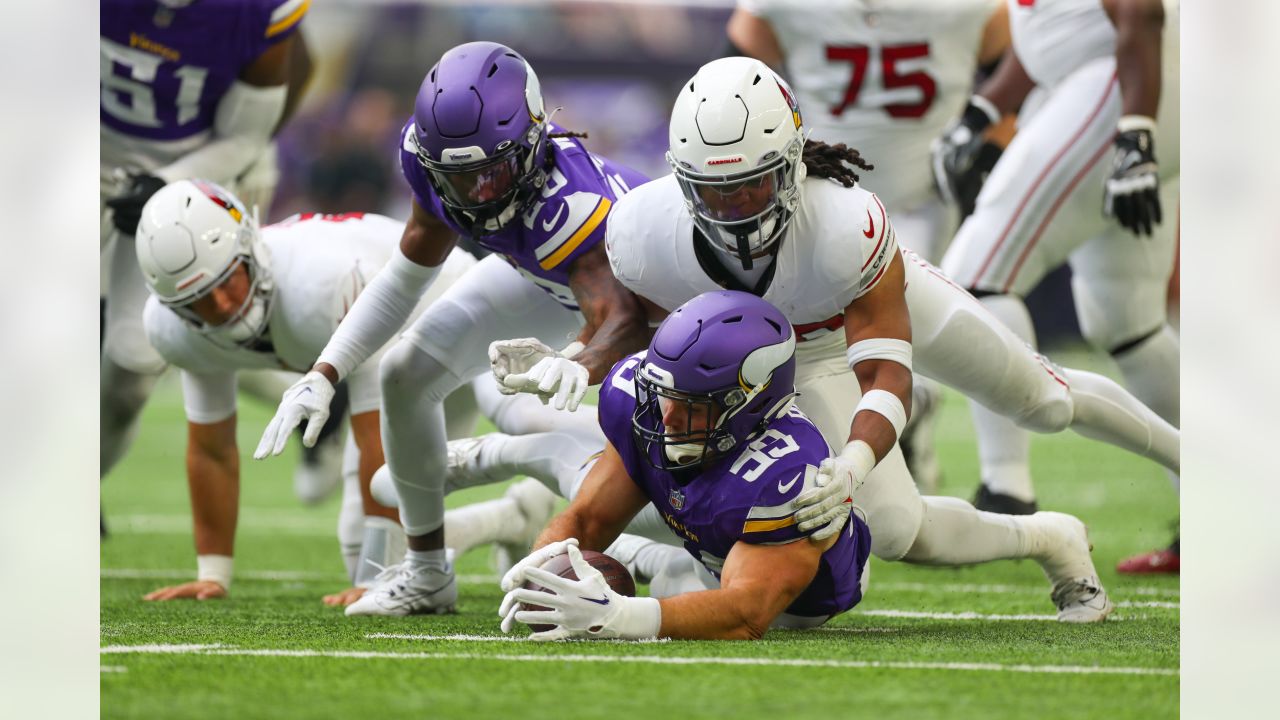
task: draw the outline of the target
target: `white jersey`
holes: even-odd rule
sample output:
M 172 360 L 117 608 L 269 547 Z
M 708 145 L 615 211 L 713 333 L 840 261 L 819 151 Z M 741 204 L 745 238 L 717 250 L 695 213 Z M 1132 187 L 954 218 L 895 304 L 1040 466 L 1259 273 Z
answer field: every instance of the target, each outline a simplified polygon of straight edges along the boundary
M 1101 0 L 1008 0 L 1010 27 L 1014 49 L 1027 73 L 1039 85 L 1052 87 L 1073 71 L 1092 60 L 1115 55 L 1115 30 L 1102 5 Z
M 828 179 L 810 178 L 803 182 L 800 201 L 769 272 L 760 280 L 768 285 L 760 296 L 777 306 L 795 327 L 798 342 L 809 341 L 843 329 L 843 313 L 849 304 L 878 284 L 898 250 L 896 237 L 883 205 L 874 194 L 857 186 L 848 189 Z M 708 248 L 700 252 L 694 242 L 694 225 L 674 175 L 668 175 L 636 188 L 614 204 L 606 236 L 606 247 L 614 274 L 629 290 L 670 311 L 701 293 L 735 286 L 731 276 L 719 262 L 727 256 L 711 257 L 716 250 Z
M 894 214 L 912 208 L 933 196 L 929 145 L 961 111 L 970 95 L 984 28 L 1001 0 L 838 0 L 818 3 L 813 0 L 738 0 L 742 9 L 769 22 L 780 44 L 785 59 L 785 75 L 795 91 L 805 125 L 813 130 L 812 139 L 850 145 L 878 169 L 862 175 Z
M 226 398 L 227 379 L 243 369 L 282 369 L 304 372 L 310 368 L 362 290 L 390 258 L 402 235 L 404 222 L 378 215 L 354 213 L 342 215 L 307 214 L 294 216 L 278 224 L 262 227 L 262 237 L 271 258 L 271 269 L 276 287 L 268 328 L 269 352 L 218 344 L 196 330 L 151 295 L 144 309 L 144 323 L 149 341 L 166 361 L 184 370 L 184 389 L 195 391 L 202 375 L 218 397 L 186 398 L 189 420 L 209 423 L 226 417 L 228 408 L 234 411 L 234 398 Z M 353 414 L 378 409 L 380 398 L 378 364 L 382 348 L 347 377 Z M 455 248 L 412 314 L 416 316 L 476 262 L 474 256 Z M 221 375 L 222 382 L 211 381 Z

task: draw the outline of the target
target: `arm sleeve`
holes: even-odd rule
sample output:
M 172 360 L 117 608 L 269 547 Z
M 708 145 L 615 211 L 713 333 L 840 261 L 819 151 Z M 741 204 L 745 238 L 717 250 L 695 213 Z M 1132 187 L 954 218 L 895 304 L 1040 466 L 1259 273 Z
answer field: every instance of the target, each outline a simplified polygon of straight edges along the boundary
M 283 113 L 287 92 L 285 85 L 262 87 L 236 80 L 219 101 L 214 123 L 214 140 L 155 172 L 157 176 L 169 182 L 192 177 L 206 178 L 222 184 L 233 180 L 249 167 L 266 148 Z
M 408 320 L 421 296 L 439 272 L 439 268 L 419 265 L 409 260 L 397 246 L 390 260 L 375 276 L 358 298 L 342 321 L 317 360 L 333 366 L 341 378 L 345 377 L 382 347 Z
M 184 370 L 181 373 L 184 409 L 188 421 L 197 424 L 212 424 L 226 420 L 236 414 L 236 377 L 234 372 L 204 373 L 196 373 Z

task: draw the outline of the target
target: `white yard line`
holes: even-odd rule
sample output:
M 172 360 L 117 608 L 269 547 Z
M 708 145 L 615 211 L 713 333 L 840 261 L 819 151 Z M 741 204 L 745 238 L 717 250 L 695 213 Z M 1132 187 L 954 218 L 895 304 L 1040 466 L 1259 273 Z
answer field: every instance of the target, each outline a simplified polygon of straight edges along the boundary
M 1130 608 L 1152 608 L 1175 609 L 1180 609 L 1180 602 L 1150 601 L 1121 601 L 1116 603 L 1117 607 Z
M 936 612 L 885 609 L 879 610 L 851 611 L 851 615 L 916 619 L 950 620 L 965 621 L 975 620 L 984 621 L 1057 621 L 1057 616 L 1053 614 L 984 614 L 973 612 Z M 1145 615 L 1111 615 L 1108 621 L 1145 620 L 1149 617 Z
M 105 665 L 100 667 L 100 673 L 123 673 L 127 672 L 127 667 L 121 666 L 109 666 Z
M 945 583 L 897 582 L 878 582 L 872 579 L 869 592 L 879 591 L 894 592 L 936 592 L 974 594 L 1024 594 L 1049 595 L 1049 585 L 967 584 Z M 1121 586 L 1108 589 L 1113 594 L 1128 595 L 1128 594 L 1177 597 L 1180 593 L 1179 589 L 1145 586 Z
M 235 571 L 234 579 L 240 580 L 283 581 L 331 581 L 337 583 L 345 582 L 345 578 L 340 571 L 331 573 L 279 570 L 265 570 L 257 571 Z M 110 579 L 194 579 L 195 567 L 188 569 L 175 569 L 100 568 L 100 577 Z M 487 584 L 496 584 L 499 579 L 497 575 L 483 574 L 459 574 L 456 582 L 464 585 Z
M 436 642 L 442 641 L 465 642 L 524 642 L 527 638 L 522 635 L 469 635 L 463 634 L 443 635 L 410 634 L 390 633 L 372 633 L 364 635 L 366 639 L 391 639 Z M 671 642 L 670 638 L 661 638 L 635 641 L 614 639 L 593 641 L 597 643 L 632 644 L 662 644 Z
M 672 665 L 705 665 L 925 670 L 1034 673 L 1039 674 L 1083 674 L 1153 676 L 1179 676 L 1180 670 L 1164 668 L 1046 665 L 888 661 L 860 661 L 739 657 L 706 657 L 631 655 L 507 654 L 445 653 L 406 653 L 367 651 L 325 651 L 305 649 L 244 649 L 227 647 L 182 645 L 170 646 L 158 645 L 118 646 L 101 647 L 102 654 L 189 654 L 223 656 L 410 660 L 472 660 L 496 662 L 601 663 Z

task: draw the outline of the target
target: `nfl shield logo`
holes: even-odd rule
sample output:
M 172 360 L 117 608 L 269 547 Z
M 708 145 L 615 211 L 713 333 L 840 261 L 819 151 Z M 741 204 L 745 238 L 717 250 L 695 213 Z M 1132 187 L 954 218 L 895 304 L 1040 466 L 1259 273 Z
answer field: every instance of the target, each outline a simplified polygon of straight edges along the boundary
M 669 498 L 669 502 L 672 508 L 676 510 L 682 509 L 685 501 L 685 497 L 681 490 L 674 488 L 670 491 Z

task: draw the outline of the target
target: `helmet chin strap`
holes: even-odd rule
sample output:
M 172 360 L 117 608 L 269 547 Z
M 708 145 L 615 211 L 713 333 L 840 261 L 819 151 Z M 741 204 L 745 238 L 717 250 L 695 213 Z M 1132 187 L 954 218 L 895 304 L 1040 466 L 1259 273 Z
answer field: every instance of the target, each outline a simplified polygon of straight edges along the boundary
M 743 235 L 736 235 L 737 247 L 737 255 L 742 264 L 744 270 L 750 271 L 754 267 L 747 240 L 747 236 Z

